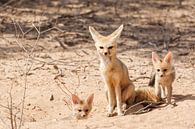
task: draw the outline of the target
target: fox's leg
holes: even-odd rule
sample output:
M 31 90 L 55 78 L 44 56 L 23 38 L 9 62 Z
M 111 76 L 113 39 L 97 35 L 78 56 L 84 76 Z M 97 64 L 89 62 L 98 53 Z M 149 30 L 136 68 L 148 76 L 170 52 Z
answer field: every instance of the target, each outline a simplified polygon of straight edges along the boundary
M 133 84 L 131 85 L 130 85 L 126 88 L 122 90 L 122 103 L 125 103 L 129 106 L 133 104 L 134 103 L 135 95 L 135 88 Z
M 115 97 L 114 89 L 110 86 L 107 87 L 108 89 L 107 93 L 108 95 L 107 99 L 108 97 L 108 111 L 107 116 L 109 117 L 113 116 L 113 112 L 116 104 Z
M 164 99 L 166 98 L 165 91 L 165 87 L 164 86 L 160 86 L 161 92 L 161 98 Z
M 113 112 L 116 104 L 114 87 L 113 87 L 111 82 L 110 81 L 107 77 L 108 76 L 103 76 L 104 81 L 106 90 L 106 96 L 108 103 L 108 111 L 107 116 L 109 117 L 113 116 Z
M 116 99 L 117 105 L 117 111 L 118 115 L 124 115 L 124 113 L 122 111 L 122 100 L 121 93 L 121 89 L 120 85 L 116 85 L 115 88 Z
M 167 103 L 170 104 L 171 104 L 172 91 L 172 85 L 168 86 L 167 87 Z
M 109 104 L 109 102 L 108 95 L 108 91 L 105 91 L 106 99 Z M 115 104 L 114 109 L 116 106 L 116 102 L 114 102 Z M 108 104 L 107 110 L 109 107 L 109 106 Z M 115 97 L 114 96 L 114 98 L 115 98 Z

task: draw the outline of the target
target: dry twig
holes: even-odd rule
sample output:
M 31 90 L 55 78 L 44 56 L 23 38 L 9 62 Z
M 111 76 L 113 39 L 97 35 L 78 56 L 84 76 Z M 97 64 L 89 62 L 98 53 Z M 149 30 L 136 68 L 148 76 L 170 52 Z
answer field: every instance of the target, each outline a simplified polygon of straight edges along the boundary
M 159 107 L 155 105 L 159 105 L 165 103 L 160 101 L 160 102 L 145 101 L 140 101 L 142 102 L 139 102 L 129 107 L 125 112 L 125 114 L 131 113 L 129 112 L 134 108 L 140 106 L 138 105 L 148 104 L 148 105 L 142 108 L 135 112 L 132 112 L 132 114 L 137 114 L 144 113 L 150 111 L 150 110 L 145 111 L 145 109 L 149 108 L 150 107 L 157 107 L 155 108 Z
M 150 79 L 150 77 L 144 76 L 139 76 L 141 77 L 137 77 L 133 79 L 132 80 L 132 81 L 136 81 L 140 79 Z

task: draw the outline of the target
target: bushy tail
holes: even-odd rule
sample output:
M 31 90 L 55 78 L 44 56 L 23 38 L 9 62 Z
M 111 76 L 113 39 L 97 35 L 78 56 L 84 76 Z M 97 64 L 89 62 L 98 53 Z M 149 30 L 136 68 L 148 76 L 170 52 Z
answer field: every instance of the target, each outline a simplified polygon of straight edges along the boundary
M 147 86 L 145 87 L 140 87 L 136 89 L 135 90 L 135 96 L 134 105 L 131 106 L 126 109 L 125 114 L 133 113 L 134 114 L 138 114 L 145 113 L 150 111 L 154 108 L 160 107 L 158 106 L 161 104 L 163 104 L 163 102 L 160 97 L 159 98 L 156 94 L 155 96 L 155 91 L 154 87 L 151 87 Z
M 136 95 L 135 98 L 135 103 L 137 103 L 143 101 L 159 102 L 161 101 L 161 98 L 156 95 L 155 92 L 154 87 L 140 87 L 136 89 L 135 90 Z

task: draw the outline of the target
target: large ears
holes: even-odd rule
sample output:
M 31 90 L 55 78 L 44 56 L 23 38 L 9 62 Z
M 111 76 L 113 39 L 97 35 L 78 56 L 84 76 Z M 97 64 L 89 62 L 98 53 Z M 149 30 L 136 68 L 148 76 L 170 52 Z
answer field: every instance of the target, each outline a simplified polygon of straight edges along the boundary
M 101 38 L 101 34 L 94 29 L 93 27 L 89 26 L 89 31 L 94 41 L 97 42 L 99 38 L 100 36 Z
M 92 104 L 94 98 L 94 94 L 92 94 L 87 98 L 86 102 L 90 105 Z
M 172 61 L 172 52 L 169 51 L 165 57 L 164 57 L 163 61 L 170 64 Z
M 123 29 L 123 25 L 124 24 L 120 25 L 120 27 L 111 34 L 109 36 L 112 40 L 116 41 L 120 36 Z
M 116 41 L 120 36 L 123 29 L 123 23 L 120 27 L 111 34 L 108 36 L 110 37 L 112 41 Z M 100 37 L 102 37 L 102 35 L 96 31 L 93 27 L 89 26 L 89 31 L 94 41 L 97 42 Z
M 154 52 L 152 52 L 152 60 L 153 64 L 155 64 L 161 61 L 160 60 L 160 59 L 158 55 Z
M 72 103 L 75 104 L 79 104 L 80 102 L 80 100 L 78 96 L 74 94 L 72 94 L 72 98 L 70 99 L 72 99 Z

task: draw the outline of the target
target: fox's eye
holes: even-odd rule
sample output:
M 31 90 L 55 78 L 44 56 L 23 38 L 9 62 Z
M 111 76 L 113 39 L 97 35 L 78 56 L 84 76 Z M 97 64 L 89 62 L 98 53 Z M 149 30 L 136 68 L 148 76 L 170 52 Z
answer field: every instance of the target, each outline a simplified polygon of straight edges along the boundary
M 81 112 L 83 110 L 80 109 L 77 111 Z
M 168 70 L 166 69 L 162 70 L 165 72 Z
M 110 46 L 109 48 L 108 46 L 108 49 L 112 49 L 113 47 L 114 46 Z
M 105 48 L 101 46 L 98 48 L 102 49 Z
M 161 69 L 157 69 L 158 73 L 160 70 Z
M 85 112 L 88 112 L 90 110 L 86 109 Z

